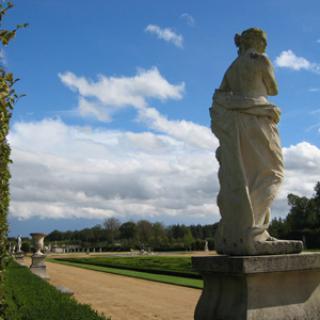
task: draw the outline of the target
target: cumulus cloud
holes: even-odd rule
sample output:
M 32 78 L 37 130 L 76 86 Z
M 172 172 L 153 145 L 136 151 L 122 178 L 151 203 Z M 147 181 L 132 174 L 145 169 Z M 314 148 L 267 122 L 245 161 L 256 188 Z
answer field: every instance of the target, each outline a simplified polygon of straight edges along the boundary
M 148 99 L 152 98 L 164 101 L 170 99 L 178 100 L 182 99 L 185 88 L 184 82 L 176 85 L 169 83 L 160 73 L 158 69 L 154 67 L 149 70 L 140 70 L 136 76 L 132 77 L 113 77 L 99 76 L 97 81 L 89 80 L 83 77 L 79 77 L 69 71 L 59 75 L 63 83 L 79 94 L 79 111 L 82 116 L 91 116 L 101 121 L 109 121 L 111 117 L 110 112 L 120 108 L 128 107 L 132 107 L 137 110 L 138 120 L 146 124 L 149 129 L 164 133 L 189 144 L 200 146 L 207 148 L 213 148 L 216 142 L 209 129 L 191 122 L 183 120 L 169 120 L 158 112 L 155 108 L 149 106 Z M 88 99 L 95 101 L 89 103 Z
M 156 99 L 161 101 L 165 101 L 169 99 L 178 100 L 182 99 L 185 88 L 184 82 L 175 85 L 168 82 L 160 73 L 156 66 L 148 70 L 143 69 L 139 69 L 136 75 L 131 77 L 127 77 L 123 76 L 117 77 L 103 75 L 99 75 L 96 81 L 88 79 L 84 77 L 80 77 L 71 72 L 60 73 L 59 77 L 66 86 L 79 94 L 79 101 L 78 110 L 81 116 L 85 116 L 90 115 L 102 121 L 110 121 L 112 113 L 120 109 L 131 107 L 138 109 L 148 107 L 148 99 Z
M 178 34 L 171 29 L 169 28 L 162 28 L 157 25 L 149 24 L 145 29 L 146 32 L 156 35 L 158 38 L 167 42 L 174 44 L 176 47 L 183 48 L 183 36 L 179 34 Z
M 275 59 L 275 65 L 282 68 L 288 68 L 296 71 L 303 70 L 311 71 L 313 72 L 320 73 L 320 64 L 316 63 L 309 62 L 306 58 L 302 57 L 298 57 L 292 50 L 288 50 L 286 51 L 282 51 L 279 56 Z
M 293 145 L 287 148 L 283 148 L 284 160 L 285 158 L 286 172 L 285 179 L 281 194 L 280 194 L 279 198 L 284 198 L 285 200 L 288 193 L 294 193 L 301 196 L 303 195 L 307 196 L 311 196 L 313 192 L 313 189 L 317 181 L 320 181 L 320 174 L 319 170 L 320 164 L 320 150 L 318 147 L 307 142 L 303 142 Z
M 218 142 L 213 137 L 211 142 L 197 143 L 188 137 L 188 132 L 194 134 L 198 140 L 202 140 L 202 133 L 206 140 L 207 128 L 192 123 L 186 124 L 185 137 L 167 129 L 156 132 L 144 132 L 138 133 L 97 128 L 72 126 L 66 124 L 59 120 L 46 119 L 38 122 L 16 123 L 10 134 L 10 141 L 13 152 L 12 178 L 11 185 L 12 202 L 10 211 L 12 216 L 21 219 L 34 217 L 47 218 L 103 218 L 115 216 L 124 220 L 133 216 L 149 219 L 153 218 L 164 221 L 176 216 L 180 221 L 201 219 L 201 221 L 214 222 L 219 219 L 219 212 L 215 201 L 219 186 L 217 176 L 218 165 L 213 154 Z M 311 196 L 316 182 L 320 180 L 320 149 L 309 143 L 303 142 L 283 149 L 286 169 L 285 180 L 280 193 L 273 207 L 273 216 L 286 216 L 288 209 L 286 197 L 288 193 Z
M 152 108 L 147 108 L 139 111 L 139 119 L 148 125 L 149 128 L 168 134 L 173 137 L 180 140 L 192 145 L 207 149 L 213 149 L 218 143 L 216 138 L 212 136 L 211 131 L 207 128 L 189 121 L 181 120 L 169 120 L 164 116 L 159 113 L 156 109 Z
M 11 215 L 21 219 L 37 216 L 43 218 L 70 218 L 74 217 L 103 218 L 114 215 L 125 218 L 130 215 L 148 218 L 157 217 L 161 220 L 171 216 L 193 217 L 213 216 L 216 221 L 219 214 L 215 204 L 217 164 L 213 156 L 213 151 L 179 139 L 169 134 L 145 132 L 139 133 L 115 131 L 104 129 L 95 129 L 84 127 L 69 126 L 59 120 L 47 120 L 36 122 L 15 124 L 10 134 L 10 141 L 13 151 L 13 157 L 11 189 L 12 196 Z
M 141 70 L 133 77 L 112 77 L 100 76 L 96 82 L 67 72 L 60 75 L 62 82 L 79 95 L 79 109 L 86 116 L 93 116 L 105 122 L 110 120 L 109 113 L 104 112 L 110 108 L 114 111 L 126 107 L 134 107 L 138 118 L 146 127 L 145 132 L 136 132 L 68 125 L 60 120 L 46 119 L 35 122 L 16 122 L 12 128 L 9 138 L 14 162 L 11 169 L 12 174 L 11 187 L 12 201 L 10 211 L 11 216 L 21 219 L 34 217 L 49 218 L 103 218 L 115 216 L 124 220 L 132 216 L 149 219 L 154 218 L 165 222 L 174 216 L 182 221 L 197 221 L 216 222 L 219 218 L 219 212 L 215 202 L 219 186 L 217 177 L 218 165 L 213 155 L 218 143 L 208 128 L 190 121 L 169 119 L 149 104 L 149 99 L 165 100 L 183 98 L 184 83 L 173 85 L 164 78 L 156 68 Z M 286 197 L 288 193 L 293 193 L 310 196 L 315 183 L 320 180 L 320 149 L 311 144 L 305 142 L 283 149 L 286 168 L 286 178 L 279 196 L 274 205 L 274 215 L 286 215 L 288 211 Z
M 191 14 L 187 13 L 182 13 L 184 14 L 181 14 L 180 18 L 184 20 L 188 25 L 193 27 L 195 24 L 195 20 L 193 16 Z

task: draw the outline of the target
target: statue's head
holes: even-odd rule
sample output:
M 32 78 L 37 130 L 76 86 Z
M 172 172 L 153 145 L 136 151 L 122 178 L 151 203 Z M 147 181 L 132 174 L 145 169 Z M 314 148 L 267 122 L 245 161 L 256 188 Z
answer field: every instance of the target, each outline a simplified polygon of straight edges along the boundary
M 236 46 L 239 48 L 238 53 L 240 54 L 252 48 L 256 50 L 256 51 L 260 53 L 264 53 L 267 45 L 267 38 L 266 34 L 262 29 L 256 28 L 250 28 L 239 34 L 237 33 L 234 38 Z

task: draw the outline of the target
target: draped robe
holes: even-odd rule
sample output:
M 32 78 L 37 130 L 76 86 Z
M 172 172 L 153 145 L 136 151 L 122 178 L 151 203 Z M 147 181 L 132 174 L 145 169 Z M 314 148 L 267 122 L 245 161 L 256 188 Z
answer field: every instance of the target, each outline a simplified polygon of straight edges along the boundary
M 217 198 L 217 202 L 221 214 L 221 218 L 215 240 L 216 248 L 219 253 L 238 255 L 252 255 L 257 253 L 255 246 L 256 241 L 265 241 L 270 237 L 267 231 L 270 218 L 270 206 L 276 194 L 283 177 L 283 159 L 277 125 L 280 115 L 280 110 L 272 104 L 263 96 L 255 98 L 235 95 L 230 92 L 224 92 L 216 90 L 210 112 L 212 121 L 211 126 L 213 132 L 219 140 L 220 145 L 216 152 L 220 167 L 218 175 L 220 184 L 220 191 Z

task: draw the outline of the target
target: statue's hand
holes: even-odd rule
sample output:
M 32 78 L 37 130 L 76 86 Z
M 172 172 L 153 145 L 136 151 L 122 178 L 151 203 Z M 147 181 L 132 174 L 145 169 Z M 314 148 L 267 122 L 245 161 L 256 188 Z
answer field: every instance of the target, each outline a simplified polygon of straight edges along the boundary
M 274 106 L 273 113 L 273 119 L 272 119 L 276 124 L 279 123 L 280 119 L 281 113 L 280 109 L 278 107 Z

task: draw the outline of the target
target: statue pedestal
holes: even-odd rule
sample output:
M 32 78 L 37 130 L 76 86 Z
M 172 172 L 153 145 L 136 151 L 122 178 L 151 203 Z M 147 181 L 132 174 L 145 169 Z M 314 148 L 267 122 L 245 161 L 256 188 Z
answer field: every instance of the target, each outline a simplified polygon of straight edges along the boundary
M 46 255 L 41 254 L 43 255 L 34 254 L 33 256 L 32 254 L 32 263 L 30 267 L 31 272 L 35 274 L 44 279 L 49 279 L 46 269 L 45 261 Z
M 195 310 L 195 320 L 320 320 L 320 253 L 304 253 L 300 254 L 265 256 L 221 256 L 192 257 L 192 264 L 194 269 L 201 273 L 204 280 L 204 289 Z

